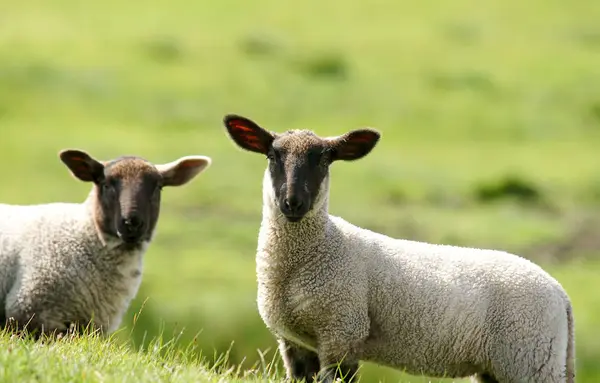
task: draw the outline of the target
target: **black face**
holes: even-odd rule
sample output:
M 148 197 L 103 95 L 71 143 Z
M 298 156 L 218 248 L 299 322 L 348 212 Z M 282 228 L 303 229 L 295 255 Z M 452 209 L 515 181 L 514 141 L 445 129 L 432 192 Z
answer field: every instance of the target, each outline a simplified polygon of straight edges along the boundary
M 235 115 L 227 115 L 223 120 L 230 136 L 238 146 L 246 150 L 266 155 L 269 161 L 269 171 L 275 196 L 281 212 L 290 222 L 298 222 L 312 209 L 321 189 L 321 185 L 328 175 L 330 164 L 337 160 L 351 161 L 361 158 L 368 154 L 378 142 L 380 135 L 375 130 L 369 129 L 354 130 L 338 137 L 326 139 L 319 137 L 311 131 L 305 130 L 288 131 L 282 134 L 275 134 L 265 130 L 249 119 Z
M 159 216 L 161 191 L 162 187 L 161 177 L 157 170 L 151 164 L 136 158 L 125 158 L 108 163 L 104 169 L 104 178 L 98 182 L 97 191 L 98 198 L 103 214 L 103 228 L 105 232 L 118 236 L 125 243 L 133 245 L 150 240 Z
M 208 167 L 211 163 L 211 158 L 204 156 L 186 156 L 170 163 L 154 165 L 142 158 L 130 156 L 122 157 L 104 164 L 96 160 L 81 150 L 69 149 L 60 152 L 60 158 L 71 171 L 74 176 L 85 182 L 93 182 L 95 193 L 94 218 L 100 230 L 105 234 L 120 238 L 124 243 L 134 247 L 151 239 L 159 216 L 161 191 L 164 186 L 180 186 L 186 184 Z
M 297 133 L 287 133 L 279 136 L 275 139 L 267 156 L 269 160 L 269 170 L 271 177 L 274 191 L 281 213 L 291 222 L 296 222 L 300 220 L 313 208 L 313 204 L 317 198 L 323 181 L 328 174 L 328 170 L 331 163 L 331 148 L 322 140 L 308 132 L 299 132 Z

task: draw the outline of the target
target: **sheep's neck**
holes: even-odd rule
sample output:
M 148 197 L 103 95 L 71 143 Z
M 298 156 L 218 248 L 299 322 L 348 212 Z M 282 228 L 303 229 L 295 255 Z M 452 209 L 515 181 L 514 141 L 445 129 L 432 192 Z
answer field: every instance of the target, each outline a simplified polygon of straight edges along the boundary
M 107 246 L 107 239 L 104 234 L 103 228 L 104 218 L 104 213 L 99 203 L 98 199 L 97 190 L 97 186 L 94 185 L 84 203 L 88 210 L 92 219 L 94 225 L 95 231 L 102 246 Z
M 278 208 L 274 206 L 266 206 L 263 212 L 263 221 L 261 227 L 261 234 L 265 240 L 262 241 L 272 256 L 289 256 L 291 253 L 304 252 L 308 251 L 326 240 L 326 235 L 329 219 L 329 215 L 327 209 L 327 200 L 319 208 L 312 211 L 299 222 L 290 222 L 280 213 Z
M 321 186 L 321 192 L 312 209 L 298 222 L 289 222 L 281 212 L 277 203 L 269 171 L 266 168 L 263 179 L 263 215 L 259 239 L 259 257 L 266 257 L 272 261 L 277 259 L 283 260 L 295 257 L 294 255 L 308 252 L 326 241 L 326 234 L 329 223 L 328 204 L 329 193 L 328 186 L 328 179 L 324 180 Z

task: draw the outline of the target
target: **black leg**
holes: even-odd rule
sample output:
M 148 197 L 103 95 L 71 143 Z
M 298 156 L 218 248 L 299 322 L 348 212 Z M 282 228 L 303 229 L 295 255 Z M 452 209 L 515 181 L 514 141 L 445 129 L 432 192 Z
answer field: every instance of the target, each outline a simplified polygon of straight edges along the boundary
M 4 325 L 4 329 L 13 334 L 20 337 L 29 337 L 37 341 L 41 336 L 41 328 L 33 320 L 23 321 L 17 321 L 14 317 L 10 317 L 5 320 Z
M 27 336 L 34 340 L 58 338 L 64 337 L 72 333 L 81 333 L 81 328 L 70 322 L 66 322 L 58 328 L 52 329 L 47 328 L 44 324 L 37 321 L 35 317 L 31 317 L 27 320 L 18 321 L 12 317 L 7 319 L 4 324 L 5 329 L 10 332 L 20 336 Z
M 312 382 L 314 378 L 318 373 L 320 369 L 320 365 L 318 357 L 316 353 L 294 344 L 286 340 L 280 339 L 279 342 L 279 348 L 282 356 L 288 379 L 299 380 L 305 380 L 305 382 Z
M 358 380 L 358 375 L 359 363 L 357 362 L 355 363 L 342 363 L 339 370 L 341 372 L 341 376 L 340 376 L 343 380 L 343 381 L 347 383 L 349 382 L 353 382 Z
M 330 383 L 334 381 L 339 378 L 344 383 L 354 382 L 358 380 L 358 374 L 359 364 L 356 362 L 351 363 L 349 362 L 341 362 L 343 363 L 336 364 L 332 366 L 328 366 L 324 368 L 319 372 L 318 379 L 321 382 L 326 383 Z
M 490 374 L 484 373 L 483 374 L 479 374 L 477 377 L 478 381 L 482 383 L 498 383 L 498 380 L 497 380 L 492 376 Z

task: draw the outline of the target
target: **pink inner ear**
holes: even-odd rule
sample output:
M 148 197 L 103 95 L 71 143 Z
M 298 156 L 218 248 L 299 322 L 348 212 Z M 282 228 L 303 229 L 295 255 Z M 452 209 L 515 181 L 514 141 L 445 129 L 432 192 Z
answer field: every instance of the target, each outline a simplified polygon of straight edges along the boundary
M 196 167 L 198 164 L 199 160 L 190 160 L 182 162 L 178 165 L 178 166 L 182 168 L 189 168 Z
M 245 122 L 241 120 L 233 120 L 229 122 L 229 125 L 233 128 L 237 130 L 240 130 L 244 132 L 252 132 L 253 130 L 245 124 Z
M 264 141 L 262 140 L 264 132 L 258 127 L 251 122 L 241 119 L 235 119 L 228 122 L 228 126 L 233 137 L 241 144 L 247 148 L 258 152 L 262 152 L 265 150 Z
M 178 164 L 178 166 L 182 168 L 186 168 L 195 166 L 195 162 L 191 161 L 185 161 Z
M 345 150 L 341 153 L 346 156 L 353 156 L 357 155 L 357 151 L 352 149 L 356 149 L 354 148 L 350 148 Z
M 370 142 L 374 139 L 373 138 L 371 134 L 365 133 L 361 133 L 363 134 L 357 134 L 352 137 L 351 141 L 364 142 L 362 143 Z
M 242 137 L 244 140 L 244 142 L 251 144 L 259 144 L 260 142 L 260 141 L 257 136 L 254 135 L 244 134 L 243 133 Z
M 86 165 L 82 164 L 78 164 L 74 166 L 74 168 L 78 173 L 87 172 L 89 169 Z
M 258 150 L 262 150 L 264 148 L 263 147 L 257 137 L 253 136 L 248 136 L 244 137 L 244 142 L 245 144 Z

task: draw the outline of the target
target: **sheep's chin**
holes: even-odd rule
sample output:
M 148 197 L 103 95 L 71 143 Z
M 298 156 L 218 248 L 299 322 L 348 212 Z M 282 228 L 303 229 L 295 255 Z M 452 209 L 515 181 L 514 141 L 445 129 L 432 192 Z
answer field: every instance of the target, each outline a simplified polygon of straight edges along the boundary
M 287 221 L 291 223 L 297 223 L 301 221 L 304 217 L 304 215 L 300 216 L 292 216 L 284 215 Z
M 140 246 L 147 241 L 143 237 L 129 238 L 125 237 L 120 231 L 117 231 L 118 241 L 120 242 L 127 247 L 136 247 Z

